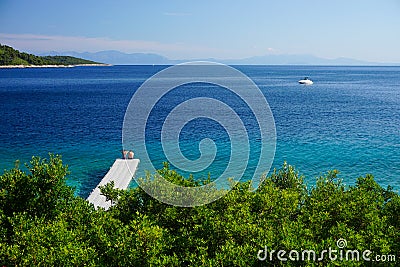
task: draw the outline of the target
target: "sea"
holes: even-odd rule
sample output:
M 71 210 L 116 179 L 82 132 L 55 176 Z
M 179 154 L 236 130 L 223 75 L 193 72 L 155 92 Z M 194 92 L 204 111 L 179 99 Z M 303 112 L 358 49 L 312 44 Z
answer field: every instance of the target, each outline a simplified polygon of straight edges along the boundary
M 382 187 L 392 186 L 398 192 L 400 184 L 400 67 L 392 66 L 278 66 L 245 65 L 247 66 L 231 66 L 248 76 L 259 88 L 267 101 L 272 112 L 276 129 L 276 147 L 271 168 L 266 163 L 265 172 L 270 173 L 276 168 L 280 168 L 285 161 L 296 168 L 311 188 L 315 184 L 316 179 L 334 168 L 340 172 L 338 176 L 348 186 L 354 185 L 358 177 L 371 173 Z M 115 159 L 121 157 L 124 116 L 132 96 L 145 81 L 168 66 L 154 66 L 118 65 L 105 67 L 85 66 L 70 68 L 46 68 L 0 69 L 0 174 L 14 167 L 18 159 L 22 169 L 24 162 L 29 162 L 32 156 L 48 157 L 49 153 L 62 155 L 63 162 L 69 166 L 68 184 L 74 187 L 78 196 L 86 197 L 107 172 Z M 229 162 L 230 139 L 221 124 L 203 118 L 182 128 L 182 154 L 193 161 L 200 156 L 199 144 L 204 137 L 214 142 L 217 152 L 214 159 L 216 163 L 201 171 L 192 173 L 195 179 L 212 178 L 221 174 Z M 236 101 L 221 88 L 197 85 L 184 87 L 174 93 L 169 94 L 152 113 L 152 120 L 147 121 L 147 129 L 160 129 L 166 111 L 171 111 L 182 99 L 186 100 L 200 96 L 218 99 L 240 114 L 247 114 L 240 101 Z M 160 168 L 167 159 L 161 145 L 151 146 L 161 140 L 160 130 L 146 135 L 150 157 L 155 168 Z M 251 139 L 257 120 L 246 119 L 247 130 Z M 310 86 L 299 85 L 298 81 L 306 76 L 310 77 L 315 83 Z M 254 169 L 259 157 L 249 156 L 247 164 L 249 169 Z M 143 177 L 149 167 L 140 163 L 136 177 Z M 252 142 L 253 153 L 257 153 L 257 142 Z M 184 169 L 181 173 L 186 176 L 191 173 Z M 252 178 L 245 173 L 244 180 Z

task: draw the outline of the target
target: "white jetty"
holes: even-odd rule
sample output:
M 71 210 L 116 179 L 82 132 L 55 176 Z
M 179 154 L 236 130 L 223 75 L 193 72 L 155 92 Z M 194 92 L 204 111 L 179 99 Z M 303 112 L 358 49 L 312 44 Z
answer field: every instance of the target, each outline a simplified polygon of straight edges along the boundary
M 87 199 L 88 202 L 94 204 L 96 209 L 100 207 L 108 210 L 111 206 L 111 201 L 106 201 L 106 198 L 103 194 L 102 196 L 100 191 L 99 186 L 103 186 L 112 181 L 114 181 L 114 188 L 121 189 L 127 189 L 131 180 L 134 176 L 137 168 L 140 161 L 139 159 L 116 159 L 112 166 L 105 176 L 91 193 Z

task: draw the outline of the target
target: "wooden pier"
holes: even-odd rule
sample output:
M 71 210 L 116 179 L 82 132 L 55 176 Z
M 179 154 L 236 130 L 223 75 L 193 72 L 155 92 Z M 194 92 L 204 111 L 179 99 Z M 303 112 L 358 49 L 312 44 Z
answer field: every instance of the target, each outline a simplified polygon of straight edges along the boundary
M 102 195 L 100 191 L 99 186 L 103 186 L 112 181 L 114 182 L 114 188 L 123 189 L 127 189 L 131 180 L 134 176 L 137 168 L 140 161 L 139 159 L 116 159 L 112 166 L 105 176 L 91 193 L 87 199 L 88 202 L 94 204 L 96 209 L 101 207 L 107 210 L 111 207 L 111 201 L 106 201 L 106 197 Z

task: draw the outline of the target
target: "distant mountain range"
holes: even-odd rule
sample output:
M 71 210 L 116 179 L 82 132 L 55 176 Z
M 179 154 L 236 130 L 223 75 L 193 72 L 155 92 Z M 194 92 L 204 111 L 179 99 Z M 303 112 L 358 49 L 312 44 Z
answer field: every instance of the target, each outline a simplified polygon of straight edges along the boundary
M 170 59 L 161 55 L 152 53 L 125 53 L 113 50 L 107 50 L 109 51 L 91 52 L 85 52 L 81 53 L 77 52 L 57 52 L 53 51 L 41 54 L 43 55 L 54 55 L 70 56 L 87 59 L 92 61 L 110 64 L 119 65 L 169 65 L 181 63 L 189 61 L 211 61 L 234 65 L 254 65 L 252 64 L 261 65 L 396 65 L 400 65 L 400 63 L 380 63 L 364 61 L 348 58 L 342 58 L 330 59 L 322 58 L 311 55 L 295 55 L 285 54 L 273 55 L 257 56 L 240 59 L 226 59 L 224 60 L 212 58 L 202 59 L 194 59 L 178 60 Z
M 108 64 L 119 65 L 150 65 L 155 64 L 159 65 L 170 64 L 176 64 L 174 60 L 171 60 L 163 56 L 157 54 L 151 53 L 133 53 L 129 54 L 113 50 L 107 50 L 109 51 L 91 52 L 85 52 L 81 53 L 72 51 L 68 52 L 57 52 L 53 51 L 45 53 L 42 53 L 42 55 L 66 55 L 70 56 L 83 58 L 87 59 Z

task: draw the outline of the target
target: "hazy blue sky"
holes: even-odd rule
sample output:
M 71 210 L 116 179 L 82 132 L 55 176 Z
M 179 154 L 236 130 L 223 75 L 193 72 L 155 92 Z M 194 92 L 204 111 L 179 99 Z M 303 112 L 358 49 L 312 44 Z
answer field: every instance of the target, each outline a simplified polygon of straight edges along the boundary
M 29 52 L 60 51 L 82 51 L 119 50 L 125 52 L 155 52 L 174 59 L 187 59 L 211 57 L 223 59 L 244 57 L 269 54 L 311 54 L 326 58 L 346 57 L 379 62 L 400 62 L 400 0 L 302 0 L 257 1 L 225 0 L 204 0 L 200 1 L 180 0 L 107 1 L 93 0 L 46 1 L 40 0 L 0 0 L 0 43 L 4 43 Z

